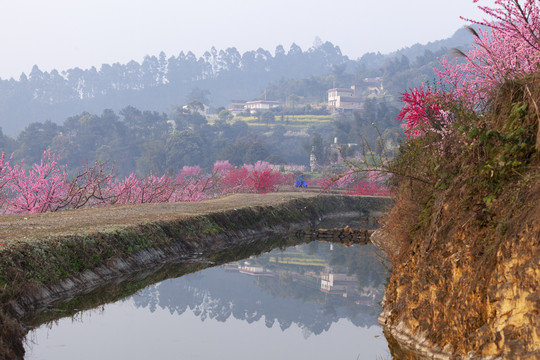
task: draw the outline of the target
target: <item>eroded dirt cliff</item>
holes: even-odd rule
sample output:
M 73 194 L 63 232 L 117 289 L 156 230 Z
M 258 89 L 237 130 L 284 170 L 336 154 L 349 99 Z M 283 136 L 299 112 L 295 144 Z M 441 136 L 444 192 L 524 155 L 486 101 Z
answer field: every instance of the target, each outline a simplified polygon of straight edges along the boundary
M 421 357 L 437 359 L 540 359 L 540 220 L 540 171 L 536 165 L 506 186 L 500 197 L 488 206 L 484 203 L 474 203 L 464 190 L 464 182 L 456 181 L 446 191 L 429 200 L 410 244 L 401 255 L 400 263 L 394 270 L 386 290 L 380 322 L 391 339 L 397 343 L 393 355 L 401 359 Z M 412 349 L 416 355 L 408 353 Z

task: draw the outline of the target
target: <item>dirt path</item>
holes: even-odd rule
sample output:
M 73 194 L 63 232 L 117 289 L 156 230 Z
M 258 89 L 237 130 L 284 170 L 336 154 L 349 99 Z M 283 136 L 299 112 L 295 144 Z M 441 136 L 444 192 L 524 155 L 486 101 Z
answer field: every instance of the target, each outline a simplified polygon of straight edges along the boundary
M 198 202 L 163 203 L 153 204 L 122 205 L 66 211 L 54 213 L 34 214 L 8 214 L 0 215 L 0 246 L 9 246 L 11 242 L 23 240 L 27 241 L 38 238 L 62 235 L 87 233 L 100 230 L 123 227 L 140 223 L 164 220 L 170 220 L 213 212 L 253 206 L 274 206 L 293 199 L 315 197 L 318 193 L 308 192 L 279 192 L 266 194 L 235 194 L 221 198 Z

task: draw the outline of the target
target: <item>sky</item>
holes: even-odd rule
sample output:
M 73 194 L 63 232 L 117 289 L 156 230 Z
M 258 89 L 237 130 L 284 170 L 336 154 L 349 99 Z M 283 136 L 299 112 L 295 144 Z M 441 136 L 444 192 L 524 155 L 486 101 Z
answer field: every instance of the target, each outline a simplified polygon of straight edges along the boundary
M 235 46 L 241 53 L 262 48 L 274 53 L 276 45 L 283 45 L 287 51 L 293 42 L 305 50 L 311 47 L 317 37 L 340 47 L 343 54 L 354 60 L 369 52 L 387 53 L 418 43 L 422 44 L 450 37 L 455 31 L 467 24 L 459 16 L 480 19 L 483 14 L 471 0 L 342 0 L 338 1 L 304 0 L 276 0 L 270 1 L 244 0 L 106 0 L 0 0 L 0 79 L 18 78 L 22 72 L 29 73 L 35 64 L 43 71 L 55 69 L 61 72 L 73 67 L 88 68 L 94 66 L 99 70 L 102 64 L 126 63 L 132 60 L 141 62 L 146 55 L 157 55 L 163 50 L 168 57 L 191 50 L 198 57 L 213 46 L 219 50 Z M 484 5 L 493 1 L 483 0 Z

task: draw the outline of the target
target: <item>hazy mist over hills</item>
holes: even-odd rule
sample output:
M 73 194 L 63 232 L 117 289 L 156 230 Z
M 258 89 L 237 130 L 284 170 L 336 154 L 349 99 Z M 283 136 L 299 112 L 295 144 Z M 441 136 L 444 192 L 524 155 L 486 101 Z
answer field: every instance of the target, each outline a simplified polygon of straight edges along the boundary
M 151 173 L 175 175 L 183 166 L 199 166 L 210 170 L 215 162 L 226 160 L 238 167 L 259 161 L 297 166 L 309 166 L 312 151 L 322 166 L 332 163 L 331 144 L 337 138 L 341 144 L 367 144 L 374 149 L 382 142 L 389 154 L 396 150 L 404 131 L 396 120 L 400 106 L 399 96 L 404 90 L 435 80 L 434 68 L 440 65 L 438 59 L 455 47 L 465 50 L 472 42 L 471 35 L 463 28 L 451 38 L 423 45 L 418 44 L 389 54 L 369 53 L 354 61 L 341 52 L 340 47 L 328 42 L 316 41 L 311 48 L 304 50 L 294 44 L 288 49 L 278 45 L 272 52 L 261 48 L 241 53 L 235 48 L 220 50 L 212 48 L 198 58 L 191 52 L 169 55 L 162 52 L 155 56 L 148 56 L 140 63 L 133 60 L 126 63 L 103 64 L 100 68 L 43 71 L 36 65 L 29 74 L 22 74 L 19 80 L 0 80 L 0 149 L 15 163 L 23 160 L 26 168 L 41 161 L 44 151 L 50 147 L 73 176 L 84 163 L 102 162 L 114 165 L 115 174 L 121 177 L 134 173 L 142 177 Z M 350 88 L 355 85 L 357 104 L 356 111 L 333 111 L 328 104 L 328 88 Z M 233 112 L 227 110 L 234 100 L 264 100 L 274 100 L 279 106 L 268 110 Z M 358 156 L 355 146 L 346 148 L 345 156 Z
M 125 64 L 104 64 L 99 68 L 81 69 L 77 67 L 61 71 L 42 72 L 36 64 L 29 74 L 22 73 L 19 80 L 0 80 L 0 126 L 5 134 L 16 135 L 29 123 L 49 120 L 61 124 L 67 117 L 81 112 L 100 113 L 105 109 L 117 111 L 128 106 L 134 106 L 140 109 L 167 112 L 194 99 L 200 100 L 215 108 L 226 106 L 233 100 L 239 99 L 250 100 L 262 98 L 264 89 L 272 83 L 280 80 L 306 78 L 312 76 L 332 76 L 336 79 L 348 75 L 350 79 L 362 79 L 366 77 L 383 75 L 383 67 L 393 59 L 406 57 L 412 67 L 418 58 L 454 47 L 464 48 L 471 43 L 471 36 L 464 30 L 458 30 L 452 38 L 423 45 L 418 44 L 386 55 L 369 53 L 357 60 L 352 60 L 343 55 L 339 47 L 329 42 L 320 42 L 305 51 L 295 44 L 288 49 L 278 45 L 273 52 L 261 48 L 241 54 L 235 47 L 222 50 L 213 48 L 197 58 L 192 52 L 169 55 L 163 52 L 154 56 L 146 56 L 142 64 L 133 60 Z

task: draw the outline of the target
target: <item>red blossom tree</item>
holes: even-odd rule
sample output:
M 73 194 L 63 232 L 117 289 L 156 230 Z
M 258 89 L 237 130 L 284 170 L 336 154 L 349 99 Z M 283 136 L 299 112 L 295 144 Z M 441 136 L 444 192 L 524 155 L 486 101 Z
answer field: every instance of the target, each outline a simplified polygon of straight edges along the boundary
M 249 170 L 245 167 L 238 169 L 232 169 L 225 174 L 223 176 L 220 182 L 221 186 L 221 194 L 232 193 L 236 193 L 244 191 L 247 186 L 246 182 L 249 175 Z
M 360 181 L 354 185 L 353 189 L 349 190 L 345 193 L 346 195 L 381 196 L 389 196 L 390 194 L 389 189 L 381 184 L 375 183 L 368 181 Z
M 447 103 L 458 102 L 465 108 L 472 111 L 483 108 L 486 100 L 504 81 L 523 77 L 536 71 L 540 63 L 540 16 L 538 0 L 494 0 L 494 6 L 478 6 L 491 19 L 475 20 L 461 17 L 478 28 L 469 27 L 474 36 L 473 48 L 466 53 L 459 52 L 463 57 L 462 61 L 458 59 L 450 60 L 446 57 L 439 59 L 442 69 L 436 69 L 441 87 L 447 90 L 443 92 L 432 87 L 424 86 L 404 92 L 401 99 L 404 105 L 397 119 L 401 122 L 409 138 L 418 136 L 428 131 L 434 131 L 444 133 L 448 131 L 449 120 Z
M 426 130 L 433 127 L 433 120 L 439 118 L 442 108 L 440 104 L 441 95 L 437 90 L 427 86 L 421 86 L 418 88 L 410 89 L 404 92 L 399 99 L 405 104 L 398 115 L 397 119 L 402 122 L 402 126 L 408 137 L 416 137 L 425 133 Z
M 261 171 L 253 170 L 246 180 L 246 184 L 249 189 L 256 193 L 265 193 L 272 192 L 276 191 L 277 185 L 282 184 L 283 180 L 281 174 L 278 172 L 276 172 L 269 168 Z

